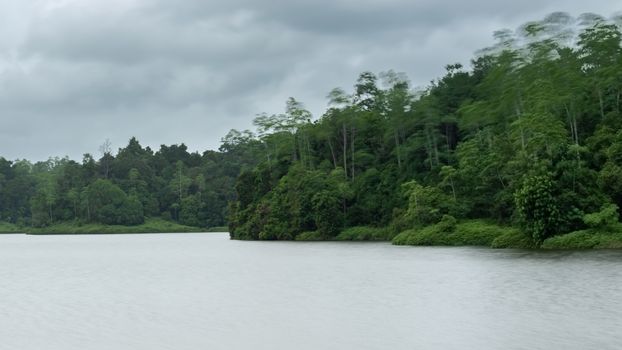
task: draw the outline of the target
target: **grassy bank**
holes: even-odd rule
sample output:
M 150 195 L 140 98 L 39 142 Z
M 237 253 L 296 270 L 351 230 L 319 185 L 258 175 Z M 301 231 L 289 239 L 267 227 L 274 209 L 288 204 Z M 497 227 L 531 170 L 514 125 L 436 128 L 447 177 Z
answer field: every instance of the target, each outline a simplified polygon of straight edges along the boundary
M 213 227 L 210 227 L 203 231 L 208 232 L 215 232 L 213 233 L 222 232 L 229 232 L 229 228 L 226 226 L 217 226 Z
M 23 229 L 16 225 L 11 223 L 1 222 L 0 223 L 0 234 L 9 233 L 20 233 L 24 231 Z
M 156 233 L 201 232 L 206 231 L 200 228 L 182 225 L 172 222 L 157 218 L 147 218 L 144 224 L 134 226 L 114 225 L 92 224 L 80 224 L 69 222 L 56 224 L 45 228 L 28 228 L 25 230 L 27 234 L 111 234 L 134 233 Z
M 622 249 L 622 225 L 607 229 L 592 229 L 577 231 L 548 238 L 539 246 L 532 241 L 529 237 L 516 228 L 498 225 L 494 223 L 482 220 L 473 220 L 462 222 L 453 222 L 444 220 L 435 225 L 405 231 L 397 235 L 391 242 L 396 245 L 443 246 L 487 246 L 493 248 L 506 248 L 529 249 L 537 248 L 546 249 Z
M 390 241 L 393 236 L 388 228 L 381 228 L 365 226 L 357 226 L 353 227 L 347 228 L 342 231 L 335 237 L 328 237 L 322 236 L 319 232 L 315 231 L 304 232 L 296 236 L 295 240 L 300 241 Z
M 589 229 L 574 232 L 550 238 L 544 241 L 541 248 L 546 249 L 622 249 L 622 230 L 608 231 L 598 231 L 594 229 Z
M 497 248 L 533 248 L 535 245 L 523 234 L 518 230 L 514 228 L 506 226 L 501 226 L 488 221 L 480 220 L 473 220 L 462 222 L 457 222 L 452 218 L 448 218 L 435 225 L 404 231 L 393 238 L 392 243 L 396 245 L 444 246 L 485 246 Z

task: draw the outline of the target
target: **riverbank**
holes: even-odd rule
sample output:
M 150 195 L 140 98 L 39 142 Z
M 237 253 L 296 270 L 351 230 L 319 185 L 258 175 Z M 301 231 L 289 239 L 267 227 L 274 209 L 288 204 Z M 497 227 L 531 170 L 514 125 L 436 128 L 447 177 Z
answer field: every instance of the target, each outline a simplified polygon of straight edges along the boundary
M 24 231 L 18 226 L 17 225 L 5 222 L 0 222 L 0 234 L 5 234 L 20 233 Z
M 453 217 L 434 225 L 407 230 L 397 234 L 393 233 L 389 228 L 363 227 L 352 227 L 344 230 L 336 236 L 328 238 L 320 235 L 316 232 L 307 232 L 297 235 L 295 240 L 300 241 L 389 241 L 394 245 L 431 246 L 480 246 L 498 249 L 504 248 L 517 249 L 622 249 L 622 225 L 606 230 L 589 229 L 556 236 L 547 239 L 539 245 L 532 240 L 518 228 L 500 225 L 488 220 L 470 220 L 457 222 Z
M 87 224 L 79 224 L 71 222 L 61 223 L 42 228 L 26 228 L 21 231 L 27 234 L 38 235 L 69 234 L 112 234 L 135 233 L 170 233 L 193 232 L 205 232 L 207 229 L 182 225 L 158 218 L 147 218 L 144 224 L 132 226 L 119 225 Z
M 536 248 L 537 246 L 529 237 L 516 228 L 506 226 L 502 226 L 486 220 L 472 220 L 461 222 L 457 222 L 452 218 L 448 220 L 444 220 L 437 224 L 421 228 L 417 228 L 404 231 L 395 236 L 392 240 L 392 244 L 397 245 L 440 246 L 485 246 L 493 248 L 512 248 L 525 249 Z
M 495 248 L 532 249 L 536 248 L 553 250 L 558 249 L 622 249 L 622 224 L 606 230 L 590 229 L 577 231 L 548 238 L 538 245 L 525 234 L 515 227 L 501 226 L 494 223 L 482 220 L 471 220 L 462 222 L 446 222 L 442 221 L 438 224 L 418 229 L 407 230 L 399 234 L 392 239 L 392 244 L 397 245 L 442 246 L 484 246 Z

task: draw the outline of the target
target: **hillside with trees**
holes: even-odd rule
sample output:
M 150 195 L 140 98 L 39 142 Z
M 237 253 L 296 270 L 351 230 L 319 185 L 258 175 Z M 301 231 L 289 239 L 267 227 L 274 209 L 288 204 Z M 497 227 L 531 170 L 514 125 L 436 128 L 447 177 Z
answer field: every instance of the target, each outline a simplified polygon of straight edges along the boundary
M 336 88 L 328 94 L 330 107 L 319 119 L 312 121 L 310 114 L 296 99 L 290 99 L 283 114 L 260 116 L 254 120 L 258 130 L 257 140 L 263 147 L 263 160 L 254 169 L 243 171 L 236 182 L 237 199 L 231 205 L 229 226 L 232 238 L 278 240 L 303 239 L 355 239 L 358 231 L 368 238 L 389 239 L 401 232 L 395 243 L 434 244 L 434 239 L 421 241 L 422 228 L 433 227 L 437 235 L 453 231 L 463 222 L 478 222 L 481 232 L 492 224 L 504 229 L 519 228 L 535 246 L 552 236 L 585 229 L 604 230 L 617 228 L 619 209 L 622 205 L 622 80 L 621 17 L 607 18 L 594 14 L 583 14 L 576 19 L 564 13 L 552 13 L 542 20 L 526 23 L 515 31 L 503 30 L 495 33 L 496 45 L 479 51 L 468 71 L 459 64 L 446 65 L 446 74 L 423 90 L 414 91 L 404 75 L 390 71 L 377 75 L 367 72 L 361 74 L 350 92 Z

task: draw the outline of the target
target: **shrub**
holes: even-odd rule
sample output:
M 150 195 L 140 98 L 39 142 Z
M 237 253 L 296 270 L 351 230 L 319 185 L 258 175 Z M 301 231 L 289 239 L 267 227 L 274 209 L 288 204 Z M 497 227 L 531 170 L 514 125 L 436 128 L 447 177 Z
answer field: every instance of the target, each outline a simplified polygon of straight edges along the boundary
M 325 239 L 321 234 L 320 232 L 316 231 L 307 231 L 299 234 L 295 237 L 296 242 L 297 241 L 321 241 Z
M 337 240 L 344 241 L 384 241 L 392 239 L 390 230 L 386 228 L 380 228 L 364 226 L 357 226 L 355 227 L 351 227 L 344 230 L 338 235 L 334 238 Z
M 515 202 L 521 222 L 529 235 L 537 242 L 541 242 L 545 239 L 555 234 L 560 222 L 560 215 L 557 202 L 553 193 L 554 185 L 549 174 L 544 176 L 531 176 L 524 179 L 522 186 L 515 194 Z
M 619 219 L 618 206 L 614 204 L 608 204 L 603 206 L 599 212 L 583 215 L 583 221 L 588 227 L 603 230 L 611 230 L 615 228 L 619 223 Z
M 622 248 L 622 233 L 619 227 L 617 232 L 599 232 L 592 229 L 576 231 L 566 234 L 553 237 L 544 241 L 541 248 L 546 249 L 582 249 L 605 248 Z

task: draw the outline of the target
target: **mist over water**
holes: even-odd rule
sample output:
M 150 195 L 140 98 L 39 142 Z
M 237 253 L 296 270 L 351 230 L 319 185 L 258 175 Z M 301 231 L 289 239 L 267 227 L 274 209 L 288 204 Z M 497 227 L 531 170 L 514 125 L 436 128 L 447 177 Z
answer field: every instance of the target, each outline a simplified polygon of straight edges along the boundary
M 253 242 L 230 241 L 227 234 L 164 234 L 150 235 L 42 236 L 0 235 L 0 349 L 116 349 L 267 349 L 622 349 L 622 251 L 543 252 L 470 248 L 395 247 L 385 243 Z

